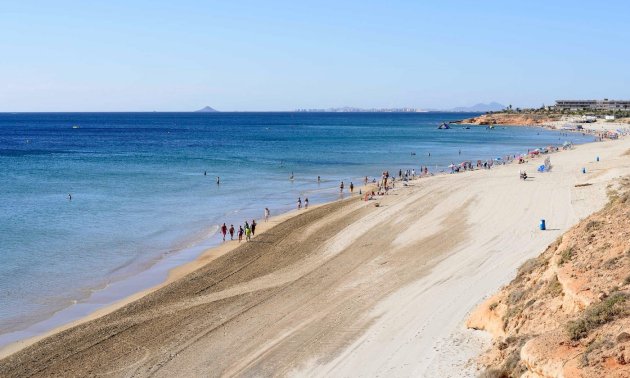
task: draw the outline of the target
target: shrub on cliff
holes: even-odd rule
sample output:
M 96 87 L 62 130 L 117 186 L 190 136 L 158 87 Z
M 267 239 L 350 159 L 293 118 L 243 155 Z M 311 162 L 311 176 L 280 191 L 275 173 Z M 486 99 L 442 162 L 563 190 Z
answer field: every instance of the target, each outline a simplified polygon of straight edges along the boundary
M 600 326 L 630 313 L 626 303 L 629 296 L 625 293 L 618 292 L 598 303 L 594 304 L 587 308 L 579 319 L 567 322 L 566 330 L 572 340 L 578 340 L 587 336 L 590 331 Z

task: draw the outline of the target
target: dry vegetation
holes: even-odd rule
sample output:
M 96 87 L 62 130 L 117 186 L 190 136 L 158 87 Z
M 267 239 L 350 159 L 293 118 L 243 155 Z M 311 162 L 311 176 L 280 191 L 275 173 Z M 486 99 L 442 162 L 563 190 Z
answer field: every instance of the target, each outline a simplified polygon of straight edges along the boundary
M 487 314 L 483 317 L 475 317 L 489 322 L 497 322 L 498 326 L 491 324 L 468 324 L 474 328 L 501 330 L 494 333 L 495 339 L 493 346 L 480 360 L 488 367 L 481 377 L 520 377 L 524 372 L 529 377 L 575 376 L 630 377 L 630 178 L 626 177 L 618 182 L 616 188 L 610 190 L 610 201 L 604 209 L 585 219 L 552 244 L 539 256 L 524 263 L 511 283 L 477 310 Z

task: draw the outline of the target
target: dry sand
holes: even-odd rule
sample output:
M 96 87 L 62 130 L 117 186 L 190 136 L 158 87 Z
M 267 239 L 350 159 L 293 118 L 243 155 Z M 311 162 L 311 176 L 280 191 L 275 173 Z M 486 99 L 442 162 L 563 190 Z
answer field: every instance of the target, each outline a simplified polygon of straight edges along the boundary
M 490 170 L 438 176 L 419 180 L 375 201 L 365 202 L 354 199 L 325 205 L 289 218 L 244 245 L 209 258 L 211 263 L 109 314 L 55 334 L 0 361 L 0 377 L 47 376 L 268 376 L 272 375 L 327 376 L 410 376 L 441 377 L 474 375 L 475 367 L 467 361 L 479 353 L 489 339 L 481 332 L 465 330 L 464 323 L 469 310 L 512 278 L 517 267 L 525 260 L 536 255 L 573 224 L 606 203 L 606 185 L 617 176 L 630 173 L 630 155 L 622 156 L 630 147 L 630 138 L 580 146 L 574 150 L 550 155 L 554 169 L 549 173 L 534 173 L 542 158 L 523 165 L 509 165 Z M 525 168 L 533 177 L 525 182 L 518 179 L 518 171 Z M 546 218 L 549 231 L 538 231 L 539 219 Z M 593 185 L 574 187 L 587 182 Z

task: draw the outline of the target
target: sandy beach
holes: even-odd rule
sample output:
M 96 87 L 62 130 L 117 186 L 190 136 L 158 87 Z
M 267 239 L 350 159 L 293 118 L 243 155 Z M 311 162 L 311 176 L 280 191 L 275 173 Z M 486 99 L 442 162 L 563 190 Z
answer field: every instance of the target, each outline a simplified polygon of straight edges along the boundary
M 0 361 L 0 376 L 286 376 L 475 376 L 476 366 L 469 360 L 479 354 L 490 340 L 486 333 L 464 329 L 466 316 L 480 302 L 510 280 L 519 264 L 538 253 L 576 222 L 605 205 L 607 184 L 620 176 L 630 174 L 630 138 L 592 143 L 550 155 L 553 170 L 544 174 L 535 172 L 543 158 L 483 170 L 418 179 L 376 200 L 365 202 L 355 197 L 277 218 L 250 243 L 239 245 L 232 243 L 208 252 L 197 261 L 173 272 L 168 283 L 100 312 L 70 328 L 66 327 Z M 518 170 L 526 170 L 531 177 L 526 181 L 518 180 Z M 538 230 L 539 219 L 546 219 L 548 231 Z M 26 344 L 6 348 L 5 355 Z

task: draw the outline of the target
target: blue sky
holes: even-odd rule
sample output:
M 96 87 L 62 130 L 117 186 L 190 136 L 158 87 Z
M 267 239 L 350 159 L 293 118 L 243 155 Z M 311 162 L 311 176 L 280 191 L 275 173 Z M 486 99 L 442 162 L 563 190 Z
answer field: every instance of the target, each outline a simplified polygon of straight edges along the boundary
M 493 101 L 520 106 L 537 106 L 561 98 L 630 98 L 630 1 L 622 1 L 328 1 L 62 1 L 16 1 L 3 1 L 0 8 L 0 111 L 187 111 L 209 105 L 220 110 L 284 110 L 347 106 L 444 108 Z

